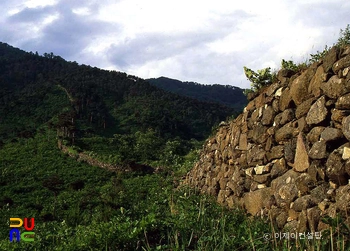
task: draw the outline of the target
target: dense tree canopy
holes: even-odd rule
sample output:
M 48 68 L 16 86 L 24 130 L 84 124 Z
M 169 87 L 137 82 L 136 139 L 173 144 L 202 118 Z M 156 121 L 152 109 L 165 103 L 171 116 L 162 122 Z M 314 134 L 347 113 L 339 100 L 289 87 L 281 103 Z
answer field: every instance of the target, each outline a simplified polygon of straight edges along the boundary
M 67 62 L 60 57 L 46 52 L 43 57 L 33 53 L 27 53 L 2 43 L 0 47 L 0 108 L 1 122 L 0 137 L 4 139 L 27 130 L 35 130 L 37 126 L 54 118 L 58 118 L 57 126 L 68 126 L 69 120 L 72 121 L 69 130 L 75 131 L 76 135 L 85 136 L 88 131 L 98 135 L 107 135 L 111 136 L 116 133 L 134 133 L 138 131 L 144 132 L 151 129 L 159 133 L 162 137 L 171 138 L 178 136 L 184 139 L 194 138 L 203 139 L 209 134 L 213 125 L 236 113 L 234 109 L 219 104 L 201 102 L 197 100 L 168 93 L 151 85 L 142 79 L 120 72 L 103 70 L 73 62 Z
M 214 84 L 215 85 L 205 85 L 193 82 L 184 82 L 177 80 L 164 77 L 160 77 L 158 78 L 147 79 L 147 81 L 153 85 L 165 90 L 181 95 L 194 98 L 203 101 L 222 104 L 223 105 L 231 107 L 239 111 L 243 109 L 247 102 L 247 100 L 243 93 L 243 89 L 234 86 Z

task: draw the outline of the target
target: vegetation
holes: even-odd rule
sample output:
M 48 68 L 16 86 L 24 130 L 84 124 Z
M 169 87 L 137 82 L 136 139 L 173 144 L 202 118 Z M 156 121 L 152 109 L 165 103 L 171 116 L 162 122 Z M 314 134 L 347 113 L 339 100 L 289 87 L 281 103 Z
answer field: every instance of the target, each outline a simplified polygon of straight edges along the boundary
M 301 240 L 273 238 L 278 229 L 269 221 L 246 216 L 241 209 L 229 209 L 219 206 L 212 198 L 180 184 L 182 178 L 192 167 L 197 158 L 202 141 L 220 121 L 235 114 L 235 110 L 226 106 L 211 104 L 169 93 L 152 86 L 143 80 L 125 73 L 105 71 L 65 60 L 48 52 L 41 57 L 36 53 L 28 53 L 0 43 L 0 214 L 3 220 L 0 226 L 0 250 L 209 250 L 349 250 L 349 227 L 340 219 L 324 219 L 332 228 L 324 233 L 321 239 Z M 10 217 L 35 218 L 35 240 L 31 242 L 9 242 L 9 222 Z M 135 163 L 145 166 L 159 167 L 157 172 L 149 174 L 143 169 L 131 172 L 110 171 L 80 162 L 71 157 L 83 153 L 98 161 L 115 165 Z M 273 74 L 268 70 L 255 73 L 247 68 L 248 75 L 259 88 L 270 83 Z M 57 148 L 60 143 L 67 147 L 66 153 Z M 293 63 L 287 61 L 285 67 L 294 68 Z
M 261 89 L 261 88 L 270 84 L 275 80 L 276 74 L 272 73 L 270 67 L 259 70 L 256 72 L 244 66 L 244 72 L 247 78 L 251 83 L 251 89 L 247 89 L 243 91 L 244 95 L 248 95 L 249 93 L 256 92 Z M 310 58 L 307 63 L 296 64 L 291 60 L 286 60 L 282 59 L 281 68 L 289 70 L 296 72 L 296 73 L 306 69 L 309 65 L 322 59 L 331 48 L 326 45 L 323 51 L 318 51 L 314 54 L 310 54 Z M 335 46 L 343 47 L 350 44 L 350 25 L 348 24 L 344 31 L 342 28 L 340 31 L 339 37 Z
M 27 218 L 35 217 L 35 242 L 8 242 L 9 225 L 0 224 L 1 237 L 0 250 L 153 250 L 303 250 L 330 250 L 331 245 L 339 250 L 346 250 L 350 247 L 345 242 L 348 231 L 341 222 L 331 219 L 333 228 L 320 239 L 302 240 L 266 238 L 266 234 L 273 234 L 278 230 L 268 222 L 248 217 L 239 209 L 230 210 L 220 206 L 211 198 L 186 187 L 177 187 L 178 176 L 169 175 L 169 171 L 177 171 L 173 168 L 157 174 L 140 175 L 111 172 L 76 161 L 59 151 L 56 145 L 55 133 L 49 130 L 42 130 L 34 138 L 22 139 L 16 142 L 6 144 L 0 151 L 0 182 L 1 186 L 0 205 L 0 215 L 7 220 L 11 217 Z
M 164 77 L 148 79 L 146 80 L 153 85 L 170 92 L 189 97 L 199 100 L 208 102 L 217 103 L 233 108 L 237 111 L 242 111 L 246 103 L 246 97 L 242 94 L 242 90 L 241 88 L 228 85 L 220 85 L 216 84 L 212 85 L 205 85 L 197 83 L 191 82 L 181 82 L 181 81 Z
M 49 128 L 57 131 L 57 136 L 68 146 L 83 151 L 89 151 L 106 152 L 98 157 L 106 159 L 105 154 L 113 162 L 134 161 L 143 163 L 151 161 L 161 161 L 162 155 L 167 142 L 176 141 L 184 144 L 184 151 L 188 151 L 193 147 L 190 142 L 202 141 L 211 133 L 212 127 L 236 113 L 235 109 L 215 103 L 208 103 L 166 92 L 151 85 L 142 79 L 119 72 L 102 70 L 84 65 L 80 66 L 76 63 L 68 62 L 52 53 L 41 56 L 16 49 L 6 44 L 0 44 L 0 118 L 1 122 L 0 133 L 0 140 L 1 144 L 22 138 L 30 138 L 34 136 L 38 127 L 46 123 Z M 101 138 L 105 146 L 100 145 Z M 110 146 L 114 150 L 111 155 Z
M 343 46 L 350 45 L 350 24 L 347 24 L 346 28 L 343 30 L 342 28 L 340 31 L 339 37 L 336 45 L 341 46 Z
M 311 57 L 309 61 L 311 62 L 309 63 L 313 63 L 318 61 L 324 57 L 328 52 L 330 48 L 326 45 L 323 51 L 318 51 L 314 54 L 310 54 L 310 58 Z
M 251 89 L 247 89 L 243 92 L 246 96 L 249 92 L 256 92 L 262 88 L 262 87 L 267 86 L 272 83 L 275 76 L 271 73 L 271 69 L 270 67 L 259 70 L 256 72 L 244 66 L 244 72 L 247 78 L 251 83 Z

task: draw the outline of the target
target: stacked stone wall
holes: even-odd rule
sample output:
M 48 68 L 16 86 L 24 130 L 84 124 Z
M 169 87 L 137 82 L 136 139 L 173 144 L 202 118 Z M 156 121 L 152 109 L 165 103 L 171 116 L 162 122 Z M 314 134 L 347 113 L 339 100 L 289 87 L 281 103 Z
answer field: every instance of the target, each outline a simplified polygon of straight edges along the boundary
M 249 214 L 269 216 L 279 228 L 288 228 L 300 231 L 317 231 L 325 229 L 327 225 L 319 220 L 326 215 L 333 217 L 340 213 L 349 223 L 350 207 L 350 57 L 350 47 L 344 48 L 333 47 L 323 59 L 311 65 L 300 74 L 284 68 L 278 72 L 278 81 L 260 91 L 259 95 L 249 102 L 242 114 L 232 121 L 221 123 L 216 134 L 207 140 L 201 153 L 200 159 L 186 177 L 186 183 L 216 197 L 218 202 L 229 207 L 243 207 Z

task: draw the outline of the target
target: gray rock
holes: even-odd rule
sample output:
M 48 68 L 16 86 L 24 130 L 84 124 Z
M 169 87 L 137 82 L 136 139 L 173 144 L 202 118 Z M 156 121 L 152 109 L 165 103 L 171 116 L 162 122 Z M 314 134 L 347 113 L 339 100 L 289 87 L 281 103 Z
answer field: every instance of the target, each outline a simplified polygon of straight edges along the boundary
M 253 180 L 260 184 L 264 184 L 269 185 L 271 180 L 271 175 L 269 174 L 262 174 L 260 175 L 253 175 Z
M 328 154 L 327 154 L 325 141 L 318 141 L 314 143 L 309 152 L 309 157 L 312 159 L 322 159 L 327 158 Z
M 310 195 L 305 195 L 305 196 L 298 198 L 294 201 L 291 208 L 296 211 L 298 212 L 302 212 L 300 211 L 305 210 L 314 206 L 315 206 L 315 202 L 312 200 L 312 196 Z
M 319 203 L 328 197 L 327 196 L 328 184 L 326 183 L 322 183 L 324 184 L 319 185 L 310 191 L 310 194 L 315 202 L 316 203 L 318 204 Z
M 295 183 L 298 189 L 298 196 L 302 196 L 308 194 L 316 185 L 316 184 L 312 177 L 307 173 L 303 173 L 298 177 L 296 178 Z
M 248 134 L 248 138 L 250 138 L 255 142 L 259 144 L 265 143 L 269 135 L 266 133 L 268 128 L 267 127 L 260 124 L 260 123 L 255 126 L 254 127 Z
M 325 128 L 321 134 L 321 140 L 328 141 L 332 141 L 337 140 L 343 137 L 343 134 L 341 130 L 334 128 L 328 127 L 326 128 Z
M 265 159 L 266 159 L 266 153 L 262 146 L 257 145 L 253 145 L 253 146 L 247 153 L 247 162 L 249 166 L 254 167 L 257 165 L 261 165 L 263 164 Z
M 334 75 L 326 82 L 321 83 L 321 88 L 325 95 L 331 98 L 335 99 L 343 95 L 348 92 L 348 89 L 345 84 L 345 79 L 341 78 L 340 78 L 336 75 Z
M 277 145 L 279 146 L 272 147 L 271 151 L 267 152 L 266 154 L 268 161 L 270 161 L 274 159 L 282 158 L 284 155 L 284 146 L 282 145 Z
M 277 114 L 274 118 L 274 124 L 273 125 L 277 127 L 280 127 L 281 125 L 282 113 Z
M 342 58 L 333 64 L 332 70 L 336 75 L 338 71 L 350 66 L 350 55 L 346 55 L 346 56 Z
M 285 211 L 281 209 L 277 208 L 279 210 L 278 215 L 276 212 L 276 217 L 272 218 L 276 220 L 276 223 L 279 229 L 282 229 L 287 222 L 288 217 L 288 213 Z
M 295 126 L 292 127 L 297 127 L 300 133 L 301 132 L 309 132 L 310 128 L 310 127 L 306 122 L 306 118 L 304 117 L 302 117 L 293 123 L 295 123 Z
M 284 158 L 280 158 L 282 159 L 277 160 L 273 165 L 270 172 L 271 176 L 271 178 L 275 178 L 282 175 L 289 170 L 287 169 L 286 164 L 286 163 Z
M 261 120 L 262 125 L 271 125 L 274 119 L 275 112 L 271 106 L 268 106 L 263 112 L 263 116 Z
M 292 99 L 296 105 L 299 105 L 304 101 L 311 97 L 311 96 L 308 91 L 309 84 L 316 71 L 317 70 L 310 67 L 294 80 L 290 86 L 290 94 L 292 98 Z
M 344 95 L 340 97 L 339 97 L 335 105 L 336 109 L 345 110 L 350 110 L 350 93 Z
M 248 213 L 252 214 L 250 215 L 255 215 L 260 212 L 263 208 L 267 207 L 272 193 L 271 188 L 267 187 L 269 188 L 265 188 L 261 189 L 248 193 L 245 194 L 242 200 L 243 200 L 243 204 Z
M 273 109 L 276 113 L 279 112 L 279 100 L 278 99 L 274 99 L 272 103 L 272 107 Z
M 344 117 L 348 116 L 350 113 L 350 111 L 346 110 L 344 110 L 332 109 L 331 112 L 332 113 L 331 118 L 332 121 L 336 123 L 334 124 L 340 125 L 340 129 L 341 128 L 341 124 Z
M 298 225 L 297 232 L 299 233 L 303 233 L 307 231 L 307 215 L 306 210 L 304 210 L 300 212 L 298 219 Z
M 284 78 L 289 78 L 295 74 L 295 71 L 288 69 L 282 69 L 278 71 L 277 77 L 281 82 L 280 77 L 281 79 Z
M 281 176 L 278 177 L 271 181 L 271 188 L 273 193 L 276 200 L 277 206 L 287 208 L 289 208 L 290 203 L 298 196 L 298 190 L 295 184 L 295 179 L 301 175 L 299 173 L 292 170 L 289 170 Z
M 308 92 L 312 94 L 316 97 L 319 97 L 321 94 L 321 88 L 320 90 L 321 83 L 327 81 L 327 75 L 324 71 L 323 66 L 319 66 L 316 71 L 315 75 L 312 79 L 309 86 L 308 91 Z
M 280 86 L 278 82 L 274 83 L 271 83 L 273 84 L 269 85 L 265 92 L 266 92 L 266 94 L 268 97 L 273 95 L 275 92 Z
M 348 213 L 350 208 L 350 184 L 348 184 L 344 186 L 339 188 L 336 193 L 336 208 L 343 212 Z
M 288 140 L 298 135 L 298 131 L 296 128 L 292 127 L 292 123 L 288 123 L 281 128 L 276 131 L 275 136 L 275 140 L 277 143 Z
M 339 186 L 346 185 L 348 182 L 349 177 L 347 173 L 346 173 L 344 160 L 342 158 L 342 154 L 344 146 L 341 147 L 333 151 L 328 158 L 326 164 L 327 170 L 326 168 L 326 173 L 329 178 L 329 180 Z
M 306 115 L 310 109 L 312 104 L 315 99 L 316 98 L 311 98 L 307 100 L 302 103 L 298 106 L 297 107 L 295 113 L 295 115 L 297 119 L 301 118 L 301 117 Z
M 317 124 L 325 120 L 326 117 L 328 113 L 327 107 L 326 109 L 325 104 L 325 98 L 326 97 L 322 96 L 312 105 L 307 115 L 306 120 L 307 124 L 311 125 L 312 124 Z
M 253 169 L 256 175 L 260 175 L 269 173 L 271 168 L 270 169 L 271 165 L 270 164 L 268 165 L 258 165 L 255 167 Z
M 292 109 L 287 109 L 282 112 L 282 114 L 280 124 L 283 125 L 293 120 L 295 116 L 294 115 L 294 110 Z
M 319 141 L 321 133 L 322 133 L 325 128 L 326 127 L 318 126 L 317 127 L 313 127 L 310 132 L 309 132 L 307 136 L 307 140 L 312 143 L 314 143 L 318 141 Z
M 334 63 L 338 60 L 339 48 L 335 46 L 333 46 L 325 56 L 323 59 L 323 64 L 324 72 L 328 73 L 329 72 L 331 71 Z
M 290 108 L 290 107 L 292 103 L 292 98 L 290 94 L 290 90 L 288 87 L 284 89 L 281 96 L 280 95 L 279 105 L 279 109 L 280 111 L 284 111 L 285 109 Z
M 348 160 L 347 162 L 346 160 L 345 167 L 345 171 L 349 176 L 350 178 L 350 160 Z
M 297 140 L 293 139 L 292 140 L 285 143 L 284 154 L 285 160 L 288 162 L 293 162 L 295 157 L 296 141 Z
M 248 149 L 247 136 L 245 133 L 244 134 L 240 134 L 239 143 L 238 145 L 239 149 L 239 150 L 243 150 L 246 151 Z
M 317 232 L 318 229 L 317 228 L 319 222 L 320 222 L 321 211 L 318 207 L 315 207 L 307 209 L 307 218 L 309 227 L 311 232 L 313 233 Z
M 346 116 L 348 117 L 343 118 L 342 123 L 342 131 L 345 137 L 350 141 L 350 116 Z

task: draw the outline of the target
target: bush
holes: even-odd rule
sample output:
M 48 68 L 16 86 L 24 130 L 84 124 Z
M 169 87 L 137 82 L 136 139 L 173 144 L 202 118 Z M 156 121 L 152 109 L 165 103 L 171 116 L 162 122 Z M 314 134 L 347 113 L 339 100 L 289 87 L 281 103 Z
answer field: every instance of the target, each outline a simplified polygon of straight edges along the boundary
M 297 65 L 291 60 L 287 61 L 283 59 L 282 60 L 281 65 L 283 70 L 284 69 L 291 70 L 295 72 L 299 71 L 299 69 L 298 65 Z
M 342 29 L 340 30 L 340 34 L 338 40 L 337 45 L 340 46 L 350 45 L 350 25 L 348 24 L 344 30 Z
M 246 76 L 251 83 L 251 89 L 247 89 L 243 91 L 246 96 L 251 92 L 255 92 L 259 90 L 263 87 L 268 85 L 272 83 L 276 75 L 271 73 L 271 68 L 269 67 L 259 70 L 256 72 L 244 66 L 244 72 Z
M 311 57 L 309 61 L 311 62 L 309 63 L 313 63 L 318 61 L 324 57 L 328 52 L 330 48 L 326 45 L 323 51 L 319 52 L 321 51 L 319 51 L 318 50 L 316 54 L 310 54 Z

